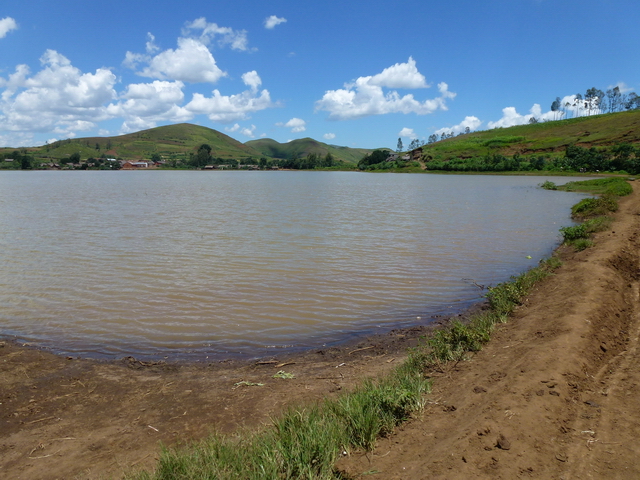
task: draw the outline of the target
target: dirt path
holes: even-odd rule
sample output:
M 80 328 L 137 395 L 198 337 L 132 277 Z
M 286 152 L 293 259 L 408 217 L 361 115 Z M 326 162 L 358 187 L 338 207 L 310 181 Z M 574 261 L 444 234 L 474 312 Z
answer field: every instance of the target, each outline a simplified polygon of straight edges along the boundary
M 576 253 L 561 251 L 566 264 L 531 295 L 509 324 L 499 327 L 491 344 L 470 359 L 433 375 L 435 387 L 424 413 L 387 439 L 381 439 L 374 454 L 350 456 L 338 465 L 355 478 L 393 479 L 640 478 L 640 374 L 638 338 L 640 334 L 638 236 L 640 229 L 640 194 L 637 190 L 622 201 L 613 232 L 598 235 L 595 248 Z M 335 394 L 365 376 L 384 372 L 399 362 L 424 329 L 416 328 L 337 349 L 310 352 L 304 355 L 274 358 L 268 363 L 218 362 L 205 365 L 147 365 L 130 358 L 113 363 L 68 359 L 5 342 L 0 344 L 0 477 L 10 479 L 75 479 L 120 478 L 123 473 L 137 468 L 154 468 L 160 442 L 171 445 L 177 441 L 201 438 L 214 430 L 230 433 L 240 427 L 255 428 L 289 404 Z M 281 369 L 297 377 L 287 380 L 272 377 Z

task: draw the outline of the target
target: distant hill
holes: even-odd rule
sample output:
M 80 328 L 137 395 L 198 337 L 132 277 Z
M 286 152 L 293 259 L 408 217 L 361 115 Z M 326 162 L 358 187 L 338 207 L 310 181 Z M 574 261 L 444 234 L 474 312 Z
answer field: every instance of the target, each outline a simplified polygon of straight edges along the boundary
M 568 145 L 576 145 L 584 148 L 609 146 L 624 143 L 640 145 L 640 110 L 582 117 L 571 119 L 480 131 L 453 137 L 423 146 L 423 159 L 446 161 L 455 158 L 464 159 L 481 157 L 495 154 L 510 156 L 516 154 L 529 156 L 542 155 L 553 157 L 563 155 Z
M 345 162 L 355 164 L 364 156 L 369 154 L 374 150 L 370 149 L 354 148 L 335 146 L 320 142 L 310 138 L 304 138 L 285 143 L 280 143 L 272 139 L 261 139 L 248 141 L 244 144 L 255 150 L 259 151 L 262 155 L 273 158 L 290 160 L 296 158 L 302 158 L 306 157 L 310 154 L 315 154 L 321 157 L 325 157 L 329 152 L 335 158 Z
M 297 140 L 282 144 L 270 139 L 254 140 L 242 143 L 216 130 L 201 126 L 184 123 L 158 127 L 124 135 L 108 137 L 90 137 L 61 140 L 44 146 L 27 148 L 28 153 L 39 159 L 48 159 L 55 162 L 78 152 L 82 159 L 102 156 L 132 160 L 150 159 L 152 155 L 159 154 L 164 160 L 175 159 L 185 160 L 203 144 L 211 146 L 211 156 L 225 160 L 232 159 L 240 161 L 251 159 L 257 160 L 262 157 L 270 159 L 284 159 L 303 158 L 312 153 L 324 157 L 329 152 L 334 158 L 354 165 L 364 156 L 371 153 L 371 149 L 350 148 L 330 145 L 308 138 Z M 16 149 L 0 149 L 1 155 Z
M 163 126 L 124 135 L 111 137 L 90 137 L 57 141 L 51 144 L 29 150 L 35 157 L 47 157 L 53 159 L 60 159 L 77 152 L 84 159 L 91 157 L 98 157 L 104 154 L 109 157 L 137 160 L 148 159 L 154 154 L 160 154 L 164 159 L 175 158 L 188 158 L 190 153 L 195 153 L 200 145 L 207 144 L 212 147 L 211 156 L 225 159 L 232 158 L 238 160 L 249 158 L 259 158 L 262 154 L 248 146 L 216 130 L 201 126 L 183 123 L 174 125 Z

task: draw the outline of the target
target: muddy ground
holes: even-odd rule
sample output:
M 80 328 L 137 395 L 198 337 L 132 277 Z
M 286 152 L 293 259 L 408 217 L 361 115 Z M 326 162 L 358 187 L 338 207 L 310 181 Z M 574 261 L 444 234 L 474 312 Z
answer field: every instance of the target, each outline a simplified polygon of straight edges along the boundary
M 612 230 L 596 235 L 595 247 L 576 254 L 565 247 L 558 251 L 565 264 L 532 292 L 508 324 L 500 326 L 490 344 L 467 360 L 431 373 L 435 387 L 423 412 L 379 443 L 371 454 L 354 454 L 339 461 L 338 467 L 353 478 L 400 479 L 563 479 L 640 478 L 640 356 L 639 271 L 640 191 L 637 187 L 632 195 L 623 199 Z M 88 479 L 121 478 L 123 474 L 139 468 L 153 469 L 162 443 L 168 445 L 204 437 L 214 431 L 231 434 L 239 429 L 260 427 L 286 406 L 337 394 L 367 375 L 377 375 L 397 365 L 426 329 L 417 328 L 375 337 L 354 345 L 248 362 L 232 361 L 185 365 L 149 364 L 130 358 L 115 362 L 70 359 L 8 342 L 0 342 L 0 477 L 10 479 Z M 280 370 L 296 375 L 292 380 L 272 377 Z

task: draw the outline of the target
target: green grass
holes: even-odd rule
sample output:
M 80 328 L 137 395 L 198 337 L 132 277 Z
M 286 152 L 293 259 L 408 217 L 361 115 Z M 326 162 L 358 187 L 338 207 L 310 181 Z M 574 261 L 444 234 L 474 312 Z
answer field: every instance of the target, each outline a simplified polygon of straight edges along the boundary
M 163 448 L 155 473 L 139 472 L 128 477 L 136 480 L 222 479 L 339 479 L 340 475 L 334 468 L 335 462 L 342 452 L 354 449 L 372 450 L 379 437 L 392 433 L 395 427 L 423 407 L 425 394 L 430 390 L 430 381 L 423 375 L 424 366 L 403 364 L 384 377 L 366 380 L 353 391 L 342 395 L 336 399 L 326 399 L 315 405 L 291 408 L 272 421 L 272 425 L 264 430 L 231 437 L 215 435 L 205 440 L 173 449 Z
M 556 188 L 559 190 L 571 192 L 585 192 L 602 195 L 621 196 L 629 195 L 632 191 L 632 187 L 624 177 L 607 177 L 596 179 L 570 182 Z
M 552 158 L 563 155 L 567 146 L 571 145 L 604 147 L 622 143 L 640 144 L 640 131 L 637 127 L 640 117 L 640 110 L 624 112 L 582 117 L 578 118 L 480 131 L 450 138 L 424 146 L 423 154 L 427 159 L 446 161 L 456 158 L 466 159 L 483 157 L 488 154 L 498 153 L 505 156 L 511 156 L 516 153 L 523 156 L 543 156 Z
M 542 187 L 548 189 L 554 189 L 575 192 L 586 192 L 600 195 L 599 197 L 583 199 L 572 207 L 572 216 L 577 219 L 585 220 L 582 224 L 560 228 L 564 244 L 573 246 L 576 251 L 580 251 L 593 245 L 591 234 L 609 229 L 613 219 L 608 214 L 618 210 L 618 197 L 629 195 L 633 189 L 625 178 L 617 177 L 604 178 L 582 181 L 570 182 L 562 186 L 557 187 L 551 182 L 545 182 Z

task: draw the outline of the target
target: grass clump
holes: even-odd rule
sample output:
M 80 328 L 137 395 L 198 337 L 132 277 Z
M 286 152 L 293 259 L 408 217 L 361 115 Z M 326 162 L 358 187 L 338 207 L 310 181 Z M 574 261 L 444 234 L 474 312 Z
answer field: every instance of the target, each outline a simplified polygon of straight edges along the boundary
M 404 363 L 386 376 L 378 379 L 367 379 L 356 389 L 332 400 L 328 399 L 306 408 L 291 408 L 272 421 L 272 425 L 264 430 L 236 437 L 217 436 L 176 449 L 163 449 L 155 473 L 142 472 L 130 477 L 137 480 L 238 479 L 246 480 L 269 479 L 339 479 L 342 475 L 333 468 L 340 453 L 353 449 L 372 450 L 378 437 L 390 434 L 396 426 L 424 406 L 424 396 L 430 389 L 430 381 L 424 377 L 424 365 L 420 362 Z
M 541 186 L 540 187 L 546 190 L 558 190 L 558 188 L 556 184 L 553 182 L 548 180 L 539 185 Z
M 600 197 L 590 198 L 585 198 L 572 207 L 572 217 L 577 218 L 584 218 L 607 215 L 607 214 L 618 210 L 618 203 L 616 199 L 613 195 L 607 194 Z
M 563 243 L 573 246 L 576 251 L 581 251 L 593 245 L 591 234 L 609 229 L 613 219 L 608 214 L 618 211 L 618 197 L 629 195 L 632 191 L 632 187 L 625 178 L 617 177 L 610 177 L 576 182 L 571 182 L 557 188 L 564 191 L 585 192 L 601 195 L 594 198 L 585 198 L 572 207 L 572 217 L 581 220 L 585 220 L 582 224 L 561 228 L 560 232 L 563 237 Z
M 413 351 L 408 362 L 422 362 L 426 368 L 436 367 L 451 361 L 457 362 L 463 360 L 468 353 L 478 351 L 490 340 L 491 334 L 496 324 L 506 322 L 508 317 L 530 291 L 536 283 L 552 274 L 554 270 L 560 267 L 562 263 L 558 258 L 553 257 L 540 262 L 538 266 L 516 277 L 511 277 L 510 281 L 502 283 L 490 288 L 487 296 L 489 303 L 489 310 L 475 315 L 466 323 L 455 321 L 447 328 L 436 331 L 429 337 L 425 338 L 423 344 Z
M 628 195 L 632 192 L 632 188 L 624 177 L 608 177 L 589 180 L 569 182 L 566 184 L 558 187 L 558 190 L 573 192 L 587 192 L 595 194 L 618 196 L 618 197 Z

